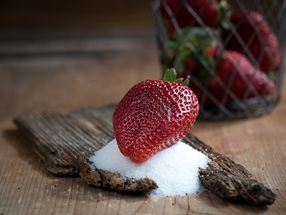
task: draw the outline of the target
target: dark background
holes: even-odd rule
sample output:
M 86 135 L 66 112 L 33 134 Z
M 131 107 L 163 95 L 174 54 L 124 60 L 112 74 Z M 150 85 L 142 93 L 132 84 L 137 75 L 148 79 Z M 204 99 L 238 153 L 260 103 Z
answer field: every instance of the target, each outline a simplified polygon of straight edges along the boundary
M 44 36 L 51 35 L 67 35 L 90 34 L 94 34 L 102 32 L 149 32 L 153 30 L 153 21 L 150 8 L 150 1 L 146 0 L 126 0 L 122 1 L 114 0 L 83 0 L 79 1 L 61 0 L 14 0 L 6 1 L 1 1 L 0 12 L 0 38 L 15 37 L 32 36 L 40 35 Z

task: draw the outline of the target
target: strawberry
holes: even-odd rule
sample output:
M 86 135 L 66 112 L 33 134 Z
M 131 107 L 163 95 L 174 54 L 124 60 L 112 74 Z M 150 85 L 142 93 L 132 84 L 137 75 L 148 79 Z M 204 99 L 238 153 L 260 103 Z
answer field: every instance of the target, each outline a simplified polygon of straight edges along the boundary
M 230 51 L 225 53 L 219 61 L 216 68 L 216 73 L 214 77 L 210 80 L 207 87 L 210 93 L 214 96 L 221 102 L 225 95 L 226 95 L 227 100 L 233 100 L 228 92 L 227 86 L 229 86 L 229 91 L 233 94 L 240 99 L 248 98 L 258 96 L 262 96 L 274 93 L 276 89 L 273 81 L 268 78 L 266 74 L 262 72 L 258 69 L 254 67 L 248 59 L 243 55 L 235 51 Z M 220 80 L 224 84 L 222 85 L 220 84 Z
M 113 125 L 116 139 L 120 150 L 123 155 L 128 157 L 135 162 L 140 163 L 145 161 L 157 152 L 176 143 L 180 139 L 189 133 L 197 117 L 199 108 L 197 98 L 191 89 L 177 82 L 172 82 L 161 80 L 147 80 L 139 83 L 131 88 L 119 103 L 113 115 Z
M 258 65 L 262 71 L 267 73 L 271 71 L 276 69 L 281 63 L 281 53 L 278 46 L 279 46 L 277 37 L 271 30 L 267 22 L 266 22 L 261 14 L 255 11 L 236 10 L 231 13 L 230 21 L 237 32 L 237 36 L 241 38 L 241 39 L 244 44 L 241 44 L 239 40 L 235 35 L 234 30 L 223 30 L 223 37 L 227 49 L 236 51 L 241 52 L 247 56 L 251 60 L 254 65 Z
M 188 0 L 184 1 L 178 0 L 166 0 L 166 2 L 161 4 L 160 9 L 162 15 L 165 19 L 168 31 L 171 36 L 174 32 L 176 23 L 181 29 L 188 26 L 201 26 L 216 27 L 220 22 L 223 25 L 227 23 L 229 14 L 229 6 L 225 0 Z M 174 21 L 173 16 L 175 19 Z

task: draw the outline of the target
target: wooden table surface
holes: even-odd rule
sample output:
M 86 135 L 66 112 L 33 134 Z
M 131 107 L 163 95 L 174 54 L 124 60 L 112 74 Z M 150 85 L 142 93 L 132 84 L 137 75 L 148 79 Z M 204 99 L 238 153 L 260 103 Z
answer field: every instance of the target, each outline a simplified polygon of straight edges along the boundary
M 286 214 L 286 88 L 284 88 L 281 102 L 272 114 L 253 119 L 218 122 L 197 122 L 192 133 L 197 136 L 220 152 L 247 167 L 254 176 L 277 193 L 277 201 L 267 209 L 260 209 L 248 206 L 235 204 L 222 200 L 207 192 L 186 197 L 161 198 L 153 199 L 131 196 L 94 188 L 87 185 L 78 178 L 55 177 L 47 172 L 37 157 L 29 148 L 23 136 L 16 132 L 12 120 L 15 116 L 46 111 L 69 111 L 88 106 L 99 106 L 118 101 L 131 86 L 141 80 L 160 77 L 160 69 L 155 41 L 150 37 L 143 38 L 125 39 L 110 38 L 106 39 L 59 41 L 26 44 L 19 43 L 8 48 L 6 44 L 0 42 L 1 51 L 0 58 L 0 185 L 0 214 L 130 214 Z M 13 50 L 9 55 L 3 55 L 5 48 L 7 52 Z M 69 51 L 60 48 L 69 47 Z

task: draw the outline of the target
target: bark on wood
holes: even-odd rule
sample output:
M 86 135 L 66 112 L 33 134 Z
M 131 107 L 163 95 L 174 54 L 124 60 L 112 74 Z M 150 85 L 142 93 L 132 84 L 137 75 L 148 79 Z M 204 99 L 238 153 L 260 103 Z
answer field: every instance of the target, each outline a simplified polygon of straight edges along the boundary
M 19 129 L 25 132 L 29 138 L 33 140 L 35 152 L 40 156 L 49 171 L 56 175 L 79 175 L 89 184 L 98 187 L 108 188 L 119 191 L 132 192 L 147 192 L 158 187 L 153 180 L 146 178 L 139 180 L 122 176 L 118 174 L 91 167 L 88 158 L 97 150 L 113 139 L 112 118 L 114 107 L 113 105 L 100 108 L 87 108 L 76 111 L 69 114 L 57 113 L 46 113 L 15 118 L 15 122 Z M 209 160 L 208 168 L 200 170 L 200 180 L 204 187 L 219 196 L 234 201 L 245 202 L 250 204 L 263 206 L 272 204 L 275 200 L 275 194 L 261 183 L 251 178 L 251 174 L 242 166 L 236 163 L 229 158 L 216 152 L 209 146 L 190 134 L 185 139 L 186 143 L 208 156 Z
M 211 166 L 206 169 L 200 169 L 200 180 L 204 187 L 221 197 L 240 202 L 240 201 L 259 206 L 263 206 L 272 204 L 275 199 L 275 195 L 270 189 L 266 187 L 261 183 L 251 178 L 238 176 L 230 174 L 223 170 L 216 169 Z

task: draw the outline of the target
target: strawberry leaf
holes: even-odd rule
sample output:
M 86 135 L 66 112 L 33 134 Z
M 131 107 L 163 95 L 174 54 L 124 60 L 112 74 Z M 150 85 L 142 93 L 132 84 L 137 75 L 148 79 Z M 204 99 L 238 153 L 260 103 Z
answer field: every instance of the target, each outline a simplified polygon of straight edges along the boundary
M 182 37 L 181 35 L 182 40 L 181 41 L 183 44 L 188 46 L 188 42 L 195 50 L 201 50 L 209 47 L 212 46 L 218 42 L 214 34 L 213 30 L 210 30 L 212 29 L 206 27 L 204 28 L 195 27 L 192 27 L 188 28 L 184 31 Z
M 215 35 L 213 30 L 207 27 L 202 28 L 198 27 L 191 27 L 184 29 L 182 33 L 177 33 L 168 44 L 168 47 L 172 50 L 177 52 L 182 50 L 183 49 L 190 49 L 190 45 L 193 49 L 197 50 L 201 50 L 217 44 L 218 43 L 218 39 Z
M 182 81 L 182 84 L 186 86 L 188 86 L 190 82 L 190 76 L 187 76 L 185 80 Z
M 232 29 L 233 25 L 230 21 L 229 19 L 223 19 L 225 20 L 221 20 L 221 25 L 224 29 L 228 30 Z
M 268 76 L 272 81 L 276 82 L 277 80 L 277 76 L 276 72 L 271 70 L 271 71 L 268 72 Z
M 171 81 L 169 82 L 173 81 L 176 81 L 177 73 L 175 68 L 167 68 L 165 72 L 163 78 L 164 81 Z
M 208 28 L 204 29 L 198 28 L 190 28 L 185 36 L 187 37 L 186 40 L 186 42 L 191 44 L 195 49 L 199 50 L 207 48 L 211 46 L 216 43 L 216 38 L 209 35 L 212 35 L 212 33 Z
M 178 47 L 178 42 L 174 40 L 170 40 L 172 41 L 169 41 L 168 46 L 168 48 L 172 50 L 176 50 Z
M 163 78 L 164 81 L 172 82 L 176 82 L 182 84 L 186 86 L 188 86 L 190 81 L 190 76 L 186 76 L 188 77 L 184 79 L 185 78 L 177 78 L 177 73 L 175 68 L 167 68 L 165 72 Z
M 230 20 L 231 13 L 231 9 L 230 6 L 226 0 L 220 0 L 219 4 L 218 5 L 219 17 L 220 23 L 223 28 L 227 30 L 231 30 L 229 29 L 233 28 L 233 25 Z
M 194 63 L 198 61 L 203 57 L 202 54 L 206 49 L 218 44 L 218 40 L 213 31 L 209 28 L 190 27 L 185 29 L 181 33 L 177 33 L 169 43 L 168 46 L 173 52 L 174 59 L 173 60 L 173 64 L 174 68 L 180 71 L 184 70 L 186 60 L 188 59 L 193 61 Z
M 176 82 L 186 86 L 188 86 L 190 81 L 190 76 L 186 76 L 188 77 L 184 79 L 185 78 L 180 78 L 176 79 Z
M 173 66 L 174 66 L 176 70 L 181 71 L 183 70 L 186 58 L 187 60 L 189 53 L 189 51 L 187 50 L 180 50 L 176 55 L 174 62 L 173 61 Z

